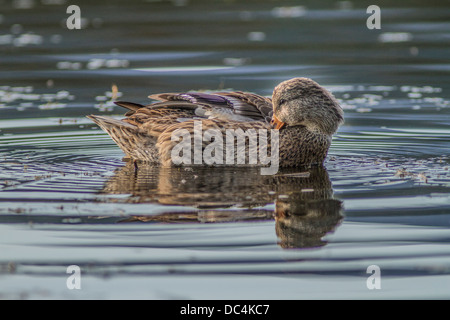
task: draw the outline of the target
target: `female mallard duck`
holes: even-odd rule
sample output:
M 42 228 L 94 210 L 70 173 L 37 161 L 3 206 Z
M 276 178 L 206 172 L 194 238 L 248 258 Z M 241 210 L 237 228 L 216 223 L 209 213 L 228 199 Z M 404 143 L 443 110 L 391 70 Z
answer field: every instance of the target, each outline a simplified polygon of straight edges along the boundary
M 174 139 L 174 134 L 183 129 L 195 134 L 196 124 L 201 124 L 202 134 L 211 128 L 222 134 L 224 142 L 229 129 L 258 132 L 262 129 L 270 130 L 274 129 L 278 134 L 278 163 L 280 167 L 289 167 L 306 166 L 322 164 L 328 152 L 332 136 L 343 121 L 343 111 L 332 94 L 311 79 L 305 78 L 294 78 L 281 83 L 275 88 L 271 99 L 250 93 L 238 92 L 198 93 L 168 93 L 152 95 L 148 97 L 160 101 L 146 106 L 134 103 L 117 101 L 116 104 L 130 110 L 121 121 L 110 117 L 93 115 L 87 116 L 108 133 L 117 144 L 132 160 L 158 163 L 164 166 L 173 166 L 172 150 L 180 139 Z M 200 144 L 202 152 L 210 144 L 216 143 L 217 136 L 213 139 L 203 137 Z M 264 150 L 271 149 L 271 142 L 270 138 Z M 194 149 L 191 156 L 196 157 Z M 239 146 L 233 150 L 236 153 Z

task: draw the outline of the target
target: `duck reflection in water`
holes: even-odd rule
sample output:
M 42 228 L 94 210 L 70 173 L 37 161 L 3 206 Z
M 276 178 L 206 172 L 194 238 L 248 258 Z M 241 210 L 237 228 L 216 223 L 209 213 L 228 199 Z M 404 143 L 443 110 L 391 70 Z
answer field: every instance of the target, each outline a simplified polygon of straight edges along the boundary
M 308 168 L 303 171 L 288 169 L 281 170 L 274 176 L 261 175 L 259 168 L 240 167 L 226 168 L 184 167 L 166 168 L 147 166 L 141 166 L 137 171 L 130 161 L 123 167 L 117 170 L 115 174 L 105 185 L 102 194 L 131 194 L 126 199 L 113 199 L 130 203 L 150 203 L 170 205 L 164 214 L 156 214 L 149 211 L 147 215 L 132 215 L 119 222 L 146 222 L 179 223 L 187 222 L 210 223 L 255 220 L 275 220 L 275 229 L 279 245 L 284 248 L 308 248 L 324 246 L 327 242 L 322 238 L 327 234 L 334 231 L 343 218 L 341 201 L 333 197 L 332 185 L 325 167 Z M 182 209 L 170 210 L 174 205 Z

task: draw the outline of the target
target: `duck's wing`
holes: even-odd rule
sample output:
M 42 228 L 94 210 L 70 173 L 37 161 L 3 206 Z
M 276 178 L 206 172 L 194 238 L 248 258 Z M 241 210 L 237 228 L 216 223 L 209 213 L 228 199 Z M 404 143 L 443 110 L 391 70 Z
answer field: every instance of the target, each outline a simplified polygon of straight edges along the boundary
M 209 93 L 194 92 L 190 93 L 166 93 L 151 95 L 150 98 L 159 101 L 146 106 L 139 104 L 121 101 L 115 103 L 130 110 L 126 115 L 130 119 L 152 116 L 157 116 L 159 112 L 163 116 L 170 114 L 175 116 L 178 111 L 186 117 L 186 113 L 190 113 L 192 118 L 216 119 L 220 120 L 239 121 L 261 121 L 269 123 L 272 117 L 272 102 L 270 98 L 260 96 L 252 93 L 236 92 L 227 92 Z
M 237 92 L 207 93 L 197 93 L 166 93 L 149 96 L 153 99 L 158 101 L 147 106 L 133 102 L 115 101 L 116 104 L 129 110 L 126 114 L 124 119 L 118 120 L 110 117 L 90 115 L 89 117 L 111 136 L 127 155 L 134 159 L 139 159 L 154 162 L 161 160 L 158 152 L 157 141 L 163 133 L 167 133 L 164 137 L 169 135 L 173 130 L 187 128 L 193 129 L 195 120 L 203 120 L 204 130 L 212 128 L 224 129 L 229 128 L 266 128 L 270 123 L 272 116 L 272 104 L 271 99 L 249 93 Z M 170 146 L 170 138 L 166 145 Z
M 234 113 L 250 117 L 270 123 L 272 118 L 273 112 L 272 100 L 268 97 L 264 97 L 256 94 L 243 92 L 237 91 L 239 92 L 225 92 L 219 93 L 232 103 L 231 104 Z

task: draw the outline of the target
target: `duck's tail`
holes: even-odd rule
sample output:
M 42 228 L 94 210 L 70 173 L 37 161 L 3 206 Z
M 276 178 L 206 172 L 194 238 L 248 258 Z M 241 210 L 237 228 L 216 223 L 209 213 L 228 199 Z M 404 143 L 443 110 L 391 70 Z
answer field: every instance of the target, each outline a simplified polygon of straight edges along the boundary
M 137 131 L 138 129 L 136 126 L 122 120 L 115 119 L 107 116 L 91 115 L 85 116 L 93 121 L 109 134 L 111 129 L 116 127 L 123 128 L 128 130 L 132 130 Z
M 155 146 L 156 138 L 148 135 L 140 130 L 137 126 L 122 120 L 115 119 L 107 116 L 91 115 L 86 116 L 93 121 L 107 133 L 108 133 L 113 140 L 125 153 L 128 156 L 135 160 L 140 160 L 148 162 L 158 162 L 158 158 L 159 158 L 157 150 Z

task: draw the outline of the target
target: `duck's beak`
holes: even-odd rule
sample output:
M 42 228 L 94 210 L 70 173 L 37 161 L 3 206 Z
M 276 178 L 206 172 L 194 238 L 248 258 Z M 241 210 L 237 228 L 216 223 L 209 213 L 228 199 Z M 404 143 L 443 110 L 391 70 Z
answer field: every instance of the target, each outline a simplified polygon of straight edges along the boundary
M 279 130 L 285 126 L 286 125 L 285 123 L 280 121 L 274 114 L 272 118 L 271 124 L 274 129 Z

